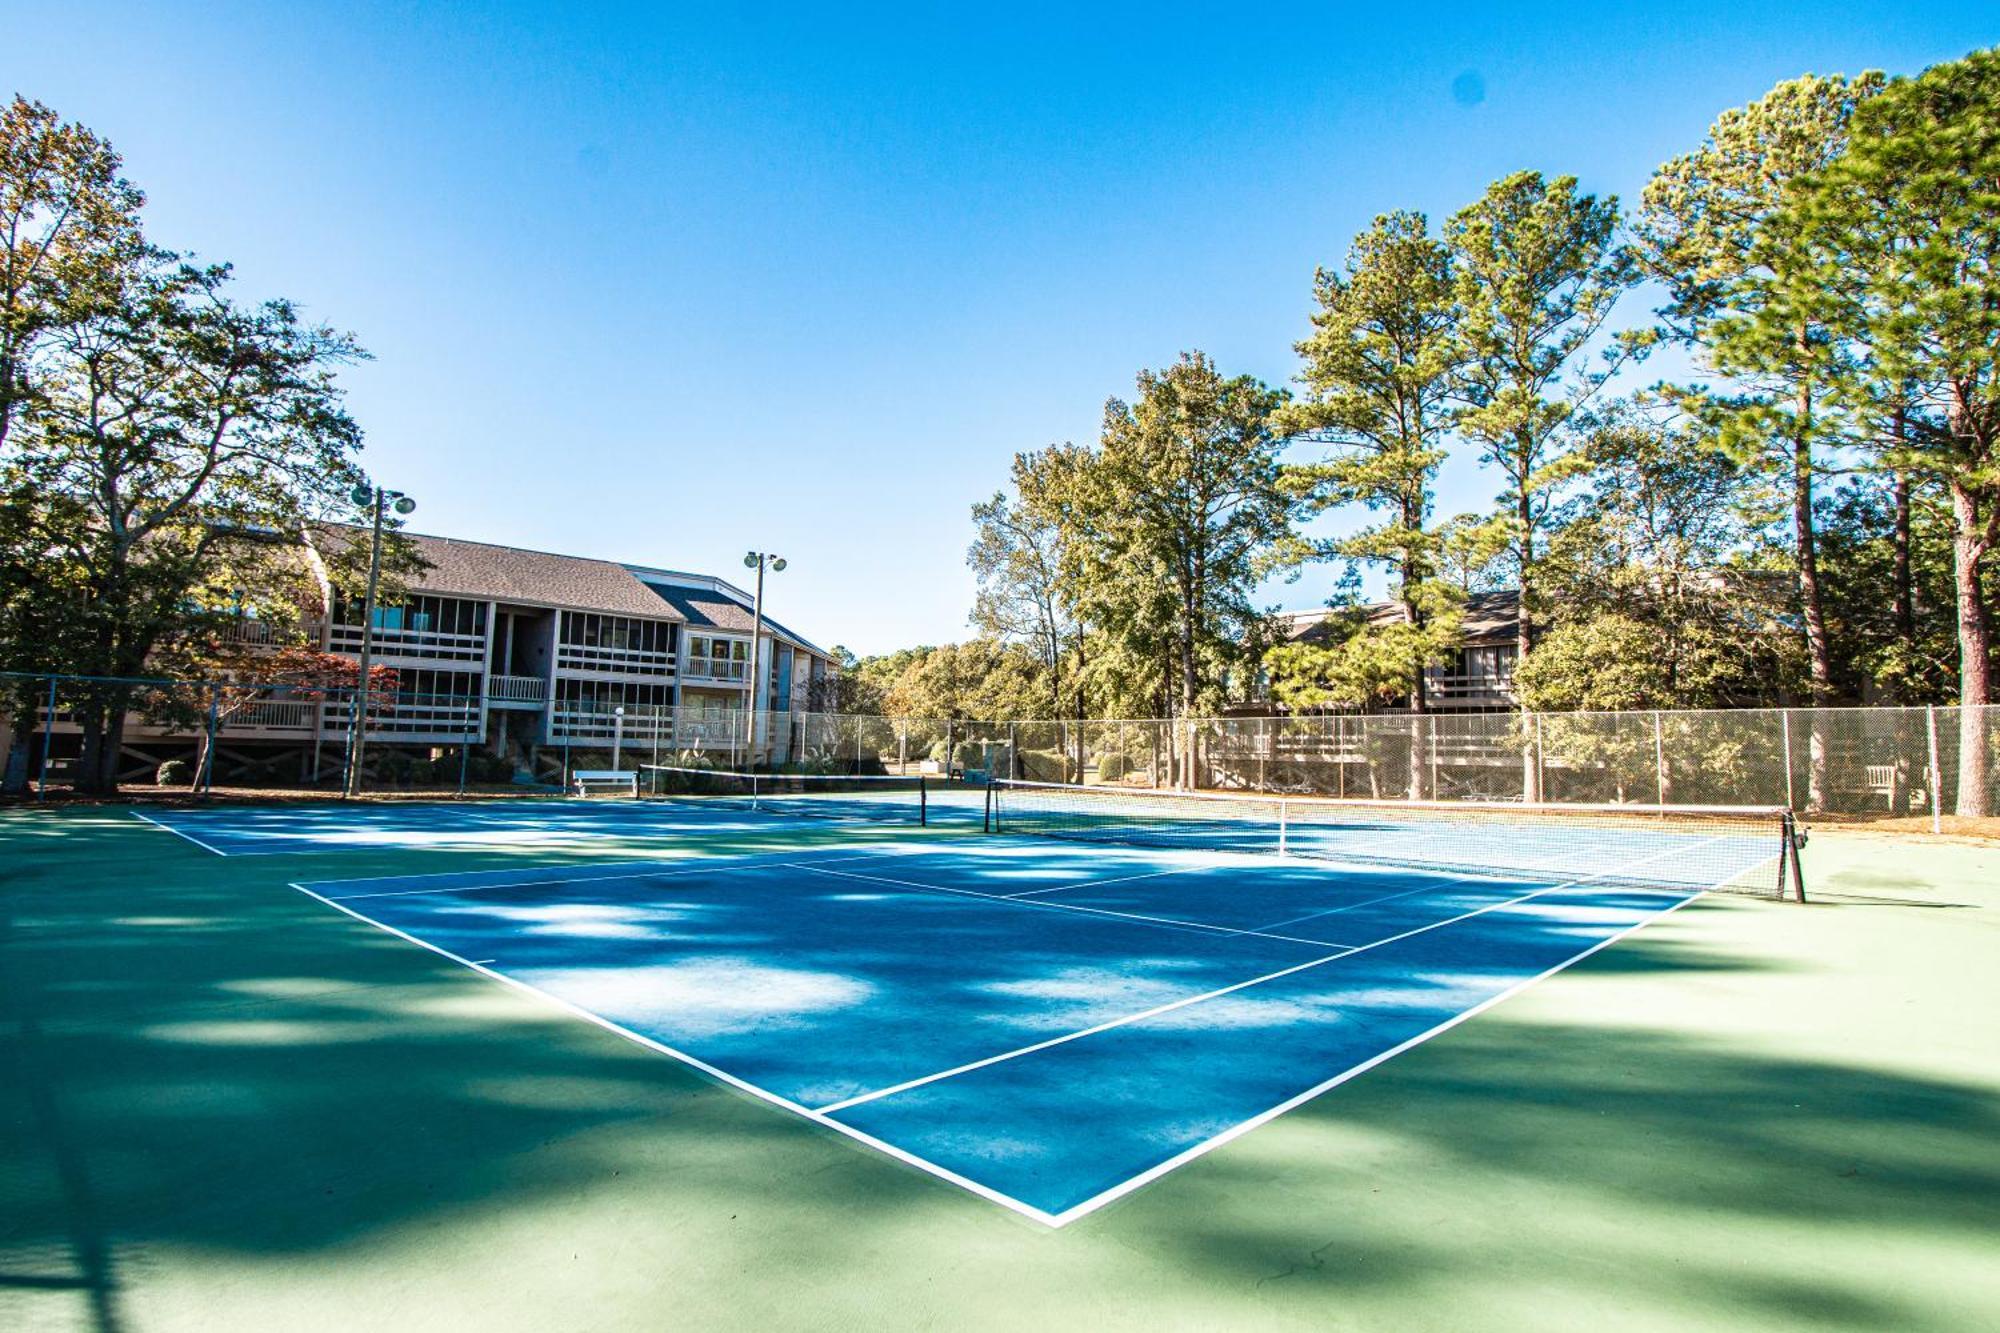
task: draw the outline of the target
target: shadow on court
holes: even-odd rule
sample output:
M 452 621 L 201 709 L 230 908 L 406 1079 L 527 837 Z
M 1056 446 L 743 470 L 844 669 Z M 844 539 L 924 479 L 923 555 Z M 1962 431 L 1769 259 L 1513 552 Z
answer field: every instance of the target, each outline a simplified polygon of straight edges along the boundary
M 1891 1020 L 1814 1045 L 1811 1018 L 1872 1012 L 1851 990 L 1882 982 L 1815 956 L 1882 930 L 1914 931 L 1908 952 L 1951 970 L 1949 914 L 1813 909 L 1796 949 L 1758 949 L 1779 906 L 1695 908 L 1060 1233 L 1044 1230 L 285 890 L 286 870 L 164 849 L 142 830 L 71 819 L 0 827 L 0 1326 L 11 1328 L 658 1327 L 670 1312 L 697 1326 L 1324 1327 L 1330 1312 L 1377 1327 L 1687 1326 L 1973 1328 L 1993 1291 L 1977 1260 L 2000 1221 L 2000 1114 L 1991 1085 L 1912 1067 L 1919 1032 Z M 1926 1021 L 1976 997 L 1915 975 L 1893 996 Z

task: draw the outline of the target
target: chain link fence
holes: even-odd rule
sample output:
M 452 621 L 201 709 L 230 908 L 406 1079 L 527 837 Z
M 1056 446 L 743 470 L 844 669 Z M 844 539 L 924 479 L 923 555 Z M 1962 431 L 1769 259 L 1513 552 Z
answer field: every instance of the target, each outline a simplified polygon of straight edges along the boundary
M 351 689 L 262 682 L 0 675 L 0 749 L 10 792 L 85 787 L 84 771 L 109 763 L 120 781 L 206 790 L 217 785 L 329 791 L 344 787 L 353 725 L 365 702 L 364 788 L 461 791 L 477 786 L 566 786 L 573 770 L 660 763 L 838 773 L 954 773 L 1037 782 L 1385 799 L 1776 806 L 1836 816 L 1938 818 L 1961 809 L 1961 784 L 2000 810 L 2000 708 L 1898 707 L 1571 713 L 1406 713 L 1068 721 L 968 721 L 807 712 L 757 713 L 661 705 L 628 707 L 379 689 L 366 702 Z M 104 735 L 101 721 L 115 702 L 124 706 L 121 734 Z

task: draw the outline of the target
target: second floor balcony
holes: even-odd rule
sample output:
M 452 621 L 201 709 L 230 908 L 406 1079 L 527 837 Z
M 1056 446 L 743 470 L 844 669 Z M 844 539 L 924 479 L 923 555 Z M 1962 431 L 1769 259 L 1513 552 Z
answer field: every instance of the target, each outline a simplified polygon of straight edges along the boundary
M 633 648 L 558 642 L 556 646 L 556 667 L 558 671 L 650 677 L 673 676 L 677 657 L 670 651 L 652 651 Z
M 369 636 L 373 654 L 380 659 L 403 659 L 470 664 L 484 664 L 488 652 L 485 633 L 453 633 L 417 628 L 377 627 Z M 334 623 L 328 627 L 327 646 L 329 651 L 358 656 L 362 649 L 363 627 L 358 624 Z

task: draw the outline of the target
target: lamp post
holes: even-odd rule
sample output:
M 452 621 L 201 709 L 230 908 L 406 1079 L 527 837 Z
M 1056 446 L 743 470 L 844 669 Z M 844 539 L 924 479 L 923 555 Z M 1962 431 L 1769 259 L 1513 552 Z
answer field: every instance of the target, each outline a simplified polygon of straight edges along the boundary
M 755 595 L 753 605 L 753 638 L 751 649 L 746 734 L 746 760 L 754 769 L 756 746 L 756 721 L 763 676 L 761 671 L 763 614 L 762 607 L 765 571 L 767 567 L 773 572 L 782 572 L 787 566 L 786 559 L 765 552 L 749 551 L 744 558 L 744 567 L 756 569 Z
M 372 509 L 371 554 L 364 603 L 358 682 L 351 719 L 347 773 L 344 795 L 359 795 L 372 667 L 372 633 L 379 579 L 385 510 L 392 506 L 397 515 L 408 515 L 416 508 L 414 500 L 405 494 L 364 483 L 355 487 L 350 496 L 358 506 Z
M 614 706 L 614 731 L 611 767 L 615 772 L 621 769 L 620 759 L 622 748 L 622 729 L 625 710 L 623 705 Z

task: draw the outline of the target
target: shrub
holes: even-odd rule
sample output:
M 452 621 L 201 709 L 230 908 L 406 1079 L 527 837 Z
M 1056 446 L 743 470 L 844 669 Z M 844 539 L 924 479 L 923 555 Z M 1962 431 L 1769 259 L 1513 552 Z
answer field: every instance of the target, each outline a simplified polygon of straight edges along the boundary
M 156 774 L 156 784 L 163 787 L 189 785 L 192 779 L 192 766 L 189 761 L 181 759 L 172 759 L 161 763 Z
M 1024 749 L 1019 752 L 1018 775 L 1021 779 L 1029 781 L 1059 783 L 1065 780 L 1067 767 L 1066 756 L 1059 750 Z
M 480 784 L 505 784 L 512 780 L 515 766 L 504 757 L 476 751 L 470 758 L 468 766 L 468 782 Z
M 1113 752 L 1101 755 L 1097 762 L 1097 773 L 1101 782 L 1116 782 L 1122 780 L 1128 770 L 1129 762 L 1125 756 L 1119 753 Z
M 388 784 L 407 785 L 414 779 L 418 762 L 405 751 L 384 748 L 373 753 L 374 775 L 377 781 Z

